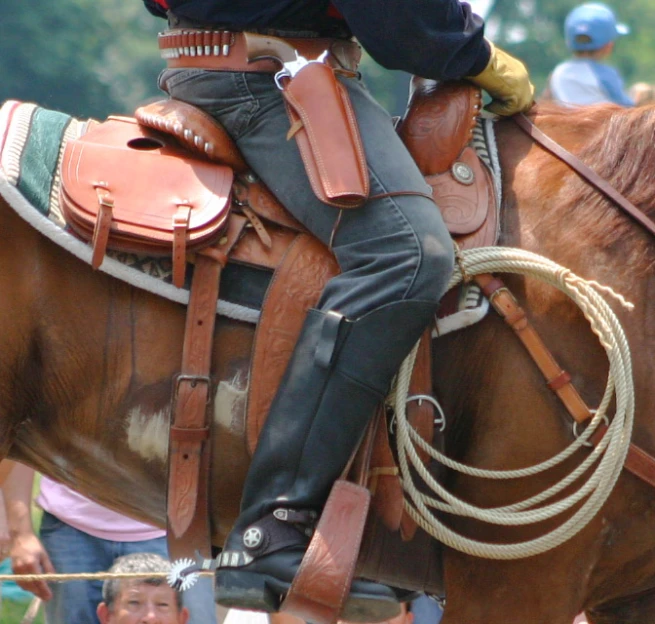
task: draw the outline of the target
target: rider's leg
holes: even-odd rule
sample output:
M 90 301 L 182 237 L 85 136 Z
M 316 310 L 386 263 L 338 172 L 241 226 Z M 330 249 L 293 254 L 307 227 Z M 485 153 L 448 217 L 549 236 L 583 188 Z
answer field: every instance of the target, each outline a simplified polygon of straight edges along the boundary
M 296 216 L 326 244 L 331 240 L 342 273 L 329 282 L 316 309 L 310 312 L 257 446 L 243 494 L 242 512 L 225 546 L 224 566 L 217 574 L 217 600 L 226 605 L 274 611 L 278 608 L 279 596 L 286 592 L 302 558 L 314 517 L 321 510 L 334 479 L 338 477 L 358 442 L 377 404 L 383 399 L 395 372 L 432 317 L 452 269 L 452 245 L 436 207 L 426 198 L 408 195 L 373 199 L 360 209 L 344 211 L 335 230 L 339 211 L 318 201 L 309 186 L 295 143 L 285 141 L 288 123 L 280 96 L 268 76 L 233 74 L 206 77 L 198 72 L 168 74 L 167 86 L 172 95 L 199 105 L 219 118 L 238 143 L 250 165 Z M 402 191 L 430 191 L 393 130 L 389 117 L 356 81 L 348 80 L 348 85 L 359 120 L 371 176 L 371 196 Z M 353 585 L 343 618 L 369 620 L 387 617 L 395 595 L 383 586 L 358 580 Z

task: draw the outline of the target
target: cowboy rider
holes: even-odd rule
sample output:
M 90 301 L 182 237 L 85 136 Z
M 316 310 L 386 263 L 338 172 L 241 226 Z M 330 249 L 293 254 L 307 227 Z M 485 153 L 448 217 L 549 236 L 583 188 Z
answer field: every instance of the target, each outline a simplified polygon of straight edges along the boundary
M 345 467 L 378 404 L 383 400 L 400 365 L 433 317 L 453 269 L 453 245 L 438 209 L 429 197 L 431 190 L 395 132 L 389 114 L 373 100 L 356 71 L 339 77 L 352 102 L 365 152 L 370 182 L 370 199 L 357 209 L 341 210 L 316 198 L 295 141 L 286 139 L 290 124 L 283 98 L 270 72 L 248 63 L 240 43 L 243 31 L 303 40 L 315 38 L 348 41 L 354 37 L 380 65 L 437 80 L 467 78 L 491 95 L 490 111 L 503 116 L 525 111 L 532 105 L 534 89 L 523 64 L 485 39 L 483 21 L 466 2 L 451 0 L 143 0 L 151 12 L 168 20 L 170 30 L 219 32 L 224 37 L 210 60 L 184 49 L 160 76 L 160 87 L 173 98 L 195 105 L 212 115 L 233 138 L 250 166 L 290 212 L 333 251 L 342 272 L 328 282 L 316 308 L 308 311 L 298 342 L 262 431 L 244 487 L 239 517 L 228 538 L 216 574 L 216 601 L 227 607 L 276 612 L 296 573 L 315 523 L 333 484 Z M 342 614 L 343 620 L 378 621 L 397 614 L 399 598 L 391 587 L 355 578 Z

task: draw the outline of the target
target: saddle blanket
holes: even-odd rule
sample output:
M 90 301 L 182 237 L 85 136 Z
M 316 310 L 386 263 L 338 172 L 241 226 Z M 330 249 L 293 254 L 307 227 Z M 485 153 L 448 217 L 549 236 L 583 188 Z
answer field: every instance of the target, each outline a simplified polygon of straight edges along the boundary
M 21 217 L 48 238 L 86 263 L 91 264 L 92 248 L 69 231 L 59 205 L 59 167 L 66 142 L 84 134 L 92 120 L 80 120 L 60 112 L 46 109 L 32 103 L 8 101 L 0 109 L 0 194 Z M 172 285 L 172 262 L 166 258 L 156 258 L 121 252 L 109 251 L 99 270 L 136 287 L 185 305 L 189 299 L 190 275 L 183 289 Z M 220 298 L 216 311 L 226 317 L 257 324 L 265 293 L 273 274 L 270 270 L 229 263 L 222 273 Z M 476 284 L 468 284 L 449 294 L 444 298 L 434 332 L 435 337 L 474 324 L 486 315 L 489 305 Z M 486 143 L 489 132 L 481 128 L 474 135 L 474 145 L 483 158 L 490 155 Z
M 68 231 L 59 204 L 59 166 L 66 142 L 83 134 L 92 120 L 79 120 L 60 112 L 45 109 L 34 104 L 8 101 L 0 109 L 0 194 L 20 216 L 48 238 L 88 264 L 91 260 L 92 248 Z M 172 262 L 166 258 L 155 258 L 120 252 L 109 252 L 99 270 L 141 289 L 186 305 L 189 299 L 190 277 L 183 289 L 172 285 Z M 252 323 L 257 323 L 266 288 L 273 272 L 243 266 L 228 265 L 221 275 L 221 298 L 218 303 L 217 313 L 234 319 Z

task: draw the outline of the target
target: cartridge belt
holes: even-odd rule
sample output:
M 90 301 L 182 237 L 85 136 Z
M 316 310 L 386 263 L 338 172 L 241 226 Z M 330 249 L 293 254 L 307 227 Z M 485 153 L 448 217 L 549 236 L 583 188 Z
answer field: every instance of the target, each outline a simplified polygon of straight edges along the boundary
M 280 64 L 270 59 L 264 59 L 248 62 L 246 44 L 243 33 L 224 30 L 178 29 L 159 33 L 158 39 L 161 56 L 166 60 L 168 68 L 196 68 L 225 71 L 274 73 L 280 70 Z M 333 67 L 356 72 L 361 56 L 361 48 L 354 40 L 330 38 L 285 38 L 287 42 L 295 48 L 298 54 L 308 59 L 315 59 L 325 51 L 329 52 L 326 62 Z

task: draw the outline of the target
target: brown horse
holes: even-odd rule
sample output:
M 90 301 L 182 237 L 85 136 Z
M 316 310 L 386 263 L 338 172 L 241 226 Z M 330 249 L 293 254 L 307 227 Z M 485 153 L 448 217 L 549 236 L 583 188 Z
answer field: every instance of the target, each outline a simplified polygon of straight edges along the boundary
M 76 488 L 100 502 L 148 521 L 164 525 L 167 424 L 172 377 L 180 368 L 185 308 L 95 272 L 34 231 L 0 198 L 0 316 L 4 329 L 0 336 L 0 457 L 9 456 Z M 447 600 L 443 624 L 568 624 L 584 608 L 594 624 L 645 623 L 655 620 L 655 491 L 625 472 L 603 509 L 581 532 L 554 550 L 525 559 L 496 561 L 468 556 L 448 549 L 444 553 L 444 582 Z M 632 348 L 637 408 L 634 441 L 650 452 L 655 451 L 655 424 L 649 414 L 655 351 L 654 310 L 649 298 L 655 250 L 651 237 L 560 162 L 535 145 L 509 120 L 496 124 L 504 190 L 501 244 L 537 252 L 585 277 L 612 287 L 637 306 L 629 313 L 617 308 Z M 434 387 L 448 417 L 445 443 L 448 454 L 475 466 L 505 469 L 532 465 L 557 453 L 572 441 L 571 420 L 509 329 L 492 315 L 480 324 L 440 339 L 434 343 Z M 579 156 L 647 213 L 655 214 L 655 188 L 649 173 L 655 169 L 655 107 L 627 110 L 609 106 L 577 111 L 544 108 L 532 115 L 539 127 Z M 254 327 L 247 323 L 218 319 L 212 369 L 218 385 L 213 438 L 212 489 L 213 542 L 220 546 L 233 522 L 249 458 L 244 439 L 243 410 Z M 603 393 L 608 369 L 606 355 L 575 305 L 554 289 L 536 281 L 506 275 L 508 283 L 588 404 L 596 407 Z M 448 483 L 459 495 L 481 506 L 500 506 L 526 497 L 562 475 L 549 472 L 526 480 L 497 483 L 447 475 Z M 455 530 L 491 542 L 516 542 L 552 529 L 551 523 L 502 530 L 471 521 L 450 520 Z M 579 451 L 559 472 L 575 466 L 586 451 Z

